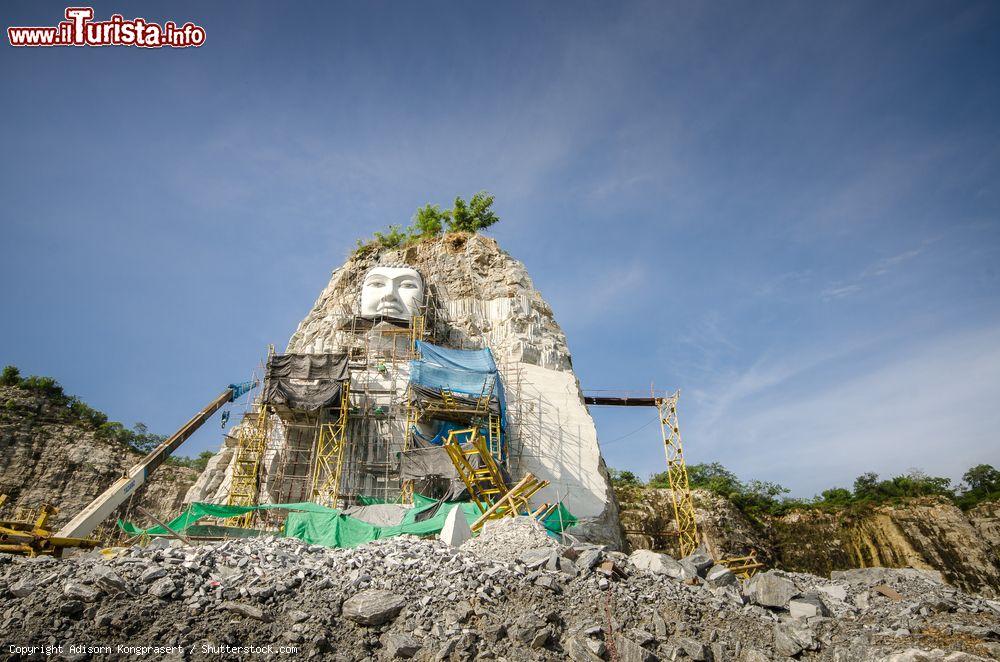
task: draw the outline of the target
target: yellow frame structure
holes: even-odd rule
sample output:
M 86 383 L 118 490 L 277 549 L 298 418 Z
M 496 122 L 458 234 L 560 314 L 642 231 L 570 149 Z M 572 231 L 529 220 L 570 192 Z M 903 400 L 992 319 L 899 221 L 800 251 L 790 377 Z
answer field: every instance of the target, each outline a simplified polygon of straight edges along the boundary
M 270 433 L 269 413 L 265 404 L 259 403 L 259 409 L 256 419 L 248 425 L 240 425 L 237 429 L 237 449 L 227 505 L 248 506 L 257 505 L 260 471 L 263 456 Z M 227 520 L 232 526 L 249 527 L 253 520 L 255 512 L 251 512 Z
M 313 464 L 312 491 L 312 501 L 321 505 L 332 507 L 337 506 L 342 475 L 347 437 L 347 428 L 350 400 L 350 382 L 346 381 L 342 388 L 341 396 L 340 415 L 336 421 L 321 423 Z
M 698 547 L 698 536 L 693 501 L 683 450 L 677 417 L 677 403 L 680 393 L 678 391 L 668 397 L 656 399 L 667 465 L 668 481 L 671 493 L 678 539 L 678 550 L 681 557 L 687 556 Z
M 454 465 L 459 476 L 469 491 L 471 498 L 481 512 L 485 512 L 495 501 L 500 496 L 506 493 L 508 489 L 496 462 L 486 446 L 477 428 L 469 428 L 450 431 L 443 445 Z M 463 449 L 458 439 L 460 435 L 468 434 L 471 449 Z M 476 468 L 469 460 L 477 455 L 481 458 L 483 466 Z

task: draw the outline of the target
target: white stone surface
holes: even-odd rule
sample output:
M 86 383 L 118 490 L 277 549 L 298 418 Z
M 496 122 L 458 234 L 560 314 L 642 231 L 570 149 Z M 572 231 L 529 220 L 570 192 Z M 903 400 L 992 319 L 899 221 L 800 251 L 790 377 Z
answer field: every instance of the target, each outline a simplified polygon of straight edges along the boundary
M 508 429 L 511 433 L 510 468 L 515 481 L 528 471 L 551 483 L 532 500 L 536 503 L 562 501 L 579 522 L 569 533 L 585 539 L 616 545 L 621 542 L 617 507 L 598 445 L 597 434 L 574 373 L 565 335 L 555 321 L 552 310 L 532 284 L 524 266 L 499 248 L 494 240 L 477 235 L 450 235 L 403 249 L 356 254 L 332 274 L 331 279 L 288 343 L 287 352 L 308 353 L 336 353 L 359 344 L 354 319 L 360 313 L 364 277 L 375 268 L 403 265 L 413 266 L 424 279 L 427 329 L 431 342 L 458 348 L 490 347 L 499 365 L 508 398 Z M 396 388 L 396 400 L 405 391 L 406 371 L 395 367 L 392 375 L 352 374 L 352 392 L 365 385 Z M 384 434 L 395 436 L 403 434 L 403 425 L 388 425 Z M 361 346 L 371 346 L 374 330 Z M 350 492 L 358 486 L 345 486 Z
M 472 538 L 472 532 L 467 520 L 462 509 L 458 507 L 454 507 L 449 513 L 447 517 L 443 528 L 439 535 L 440 539 L 451 547 L 458 547 L 468 540 Z

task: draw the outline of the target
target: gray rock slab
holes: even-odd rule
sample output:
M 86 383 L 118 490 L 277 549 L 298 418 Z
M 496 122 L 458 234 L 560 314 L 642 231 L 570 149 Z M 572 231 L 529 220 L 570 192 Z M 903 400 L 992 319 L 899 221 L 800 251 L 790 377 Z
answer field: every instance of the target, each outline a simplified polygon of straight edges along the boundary
M 363 625 L 380 625 L 396 618 L 405 606 L 405 599 L 396 593 L 389 591 L 372 589 L 360 592 L 349 598 L 343 603 L 342 612 L 344 617 Z
M 803 618 L 811 618 L 817 616 L 829 616 L 830 612 L 826 605 L 817 594 L 807 594 L 790 599 L 788 605 L 789 613 L 792 618 L 800 619 Z
M 794 584 L 790 581 L 773 573 L 771 570 L 754 576 L 745 587 L 745 594 L 751 602 L 762 606 L 776 608 L 785 608 L 792 597 L 798 592 Z
M 713 588 L 717 588 L 736 584 L 738 581 L 737 577 L 725 566 L 719 564 L 711 567 L 704 575 L 706 583 Z

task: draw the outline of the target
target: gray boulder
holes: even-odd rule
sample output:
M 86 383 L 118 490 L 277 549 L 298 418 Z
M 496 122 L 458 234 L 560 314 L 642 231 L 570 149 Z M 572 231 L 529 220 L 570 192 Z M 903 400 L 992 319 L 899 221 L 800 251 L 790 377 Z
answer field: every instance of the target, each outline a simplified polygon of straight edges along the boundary
M 711 567 L 705 574 L 705 580 L 708 585 L 715 588 L 732 585 L 738 583 L 737 577 L 725 566 L 719 564 Z
M 164 599 L 168 598 L 177 588 L 173 580 L 169 577 L 162 577 L 154 582 L 149 589 L 149 593 L 157 597 Z
M 152 567 L 144 571 L 138 580 L 142 583 L 151 583 L 166 576 L 166 570 L 161 567 Z
M 807 627 L 793 624 L 776 624 L 774 630 L 774 647 L 776 652 L 783 656 L 792 657 L 807 649 L 815 649 L 816 641 L 813 631 Z
M 527 569 L 534 570 L 545 566 L 554 551 L 549 547 L 539 547 L 525 550 L 518 555 L 517 560 L 525 565 Z
M 387 656 L 391 659 L 409 659 L 414 657 L 419 651 L 421 647 L 420 642 L 408 634 L 402 633 L 392 633 L 386 636 L 385 649 Z
M 91 578 L 98 587 L 108 593 L 115 593 L 125 591 L 126 587 L 125 581 L 112 569 L 106 566 L 96 566 L 91 573 Z
M 10 592 L 17 597 L 26 597 L 35 591 L 36 586 L 30 577 L 25 577 L 9 587 Z
M 76 598 L 88 602 L 94 602 L 99 596 L 99 591 L 93 587 L 77 582 L 69 581 L 64 588 L 64 595 L 71 598 Z
M 406 602 L 403 597 L 393 592 L 373 589 L 364 591 L 354 595 L 343 603 L 342 612 L 344 617 L 363 625 L 380 625 L 396 618 L 405 606 Z
M 790 581 L 777 575 L 772 570 L 754 576 L 747 584 L 744 591 L 749 601 L 762 606 L 776 608 L 785 608 L 792 597 L 798 592 L 794 584 Z
M 471 539 L 473 535 L 463 510 L 458 507 L 454 507 L 447 517 L 444 525 L 439 535 L 439 539 L 452 547 L 456 547 L 460 546 L 465 542 Z
M 791 599 L 788 604 L 790 616 L 797 619 L 819 616 L 829 616 L 830 612 L 826 605 L 817 594 L 811 593 Z
M 628 558 L 629 563 L 638 569 L 668 576 L 677 579 L 686 579 L 697 573 L 692 564 L 686 567 L 668 555 L 654 552 L 650 550 L 635 550 Z
M 695 551 L 680 561 L 687 561 L 694 567 L 700 576 L 715 564 L 714 560 L 709 556 L 703 547 L 700 547 Z

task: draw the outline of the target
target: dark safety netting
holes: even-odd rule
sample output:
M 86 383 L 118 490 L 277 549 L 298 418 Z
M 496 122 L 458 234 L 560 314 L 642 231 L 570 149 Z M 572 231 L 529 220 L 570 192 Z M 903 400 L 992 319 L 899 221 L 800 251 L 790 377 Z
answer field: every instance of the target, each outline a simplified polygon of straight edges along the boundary
M 262 398 L 265 404 L 299 410 L 314 411 L 338 406 L 343 383 L 349 378 L 348 365 L 348 358 L 346 354 L 285 354 L 272 356 L 268 361 Z

